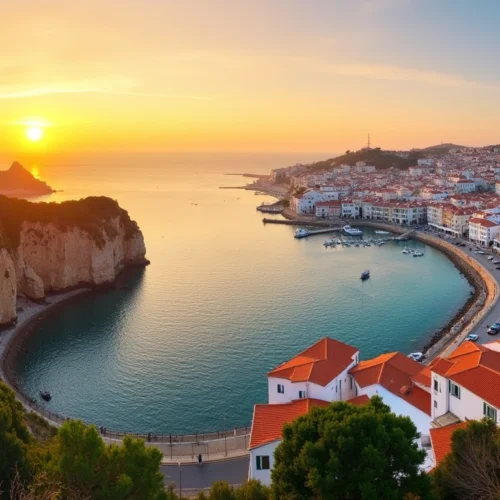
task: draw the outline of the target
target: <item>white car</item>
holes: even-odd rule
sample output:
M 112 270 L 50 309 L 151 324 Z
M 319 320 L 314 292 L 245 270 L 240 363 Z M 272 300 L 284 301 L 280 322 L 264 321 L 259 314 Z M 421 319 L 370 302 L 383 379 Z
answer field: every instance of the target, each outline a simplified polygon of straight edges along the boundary
M 495 259 L 491 262 L 494 264 L 498 264 L 499 262 L 499 261 Z
M 420 352 L 416 352 L 408 355 L 408 357 L 414 360 L 414 361 L 421 362 L 424 358 L 424 354 Z
M 476 342 L 478 340 L 479 336 L 476 334 L 471 334 L 467 336 L 465 340 L 468 341 Z
M 487 259 L 489 260 L 493 260 L 493 256 L 488 256 Z

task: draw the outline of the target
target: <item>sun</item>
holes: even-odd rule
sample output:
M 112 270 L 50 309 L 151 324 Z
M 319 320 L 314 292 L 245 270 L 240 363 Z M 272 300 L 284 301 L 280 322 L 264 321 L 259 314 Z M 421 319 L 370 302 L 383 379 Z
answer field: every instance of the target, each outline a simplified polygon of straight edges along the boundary
M 37 142 L 41 140 L 43 137 L 44 133 L 43 128 L 42 128 L 38 126 L 31 126 L 26 129 L 25 133 L 29 140 L 33 142 Z

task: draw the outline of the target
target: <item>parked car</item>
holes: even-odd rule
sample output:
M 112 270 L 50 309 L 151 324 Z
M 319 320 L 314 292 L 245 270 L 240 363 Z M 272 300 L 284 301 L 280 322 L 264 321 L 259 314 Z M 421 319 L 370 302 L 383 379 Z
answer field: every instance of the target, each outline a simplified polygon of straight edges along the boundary
M 467 336 L 465 340 L 468 341 L 476 342 L 478 340 L 479 336 L 476 334 L 471 334 Z
M 408 357 L 414 360 L 414 361 L 421 362 L 425 357 L 423 353 L 419 352 L 415 352 L 408 355 Z
M 487 259 L 489 260 L 493 260 L 494 257 L 492 256 L 488 256 Z
M 490 335 L 496 335 L 500 330 L 500 324 L 499 322 L 495 322 L 488 330 L 487 333 Z

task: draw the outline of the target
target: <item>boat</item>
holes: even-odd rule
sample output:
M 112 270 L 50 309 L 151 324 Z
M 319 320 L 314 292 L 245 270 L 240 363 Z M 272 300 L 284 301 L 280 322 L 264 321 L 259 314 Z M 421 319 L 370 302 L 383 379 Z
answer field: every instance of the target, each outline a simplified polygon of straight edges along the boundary
M 351 236 L 360 236 L 364 233 L 362 231 L 356 228 L 353 228 L 349 225 L 345 225 L 343 228 L 344 233 Z
M 306 229 L 302 228 L 300 228 L 296 230 L 295 234 L 295 238 L 303 238 L 309 236 L 310 233 L 311 232 Z
M 375 230 L 375 234 L 383 235 L 387 235 L 391 233 L 390 232 L 381 230 Z
M 414 251 L 413 253 L 413 257 L 422 257 L 424 256 L 424 252 L 420 251 Z
M 362 280 L 366 280 L 370 278 L 370 271 L 371 270 L 367 269 L 361 273 L 360 279 Z
M 43 400 L 48 402 L 49 401 L 51 400 L 51 396 L 50 392 L 46 391 L 40 391 L 40 396 Z
M 402 251 L 401 253 L 405 254 L 409 254 L 410 252 L 410 250 L 409 249 L 405 247 Z

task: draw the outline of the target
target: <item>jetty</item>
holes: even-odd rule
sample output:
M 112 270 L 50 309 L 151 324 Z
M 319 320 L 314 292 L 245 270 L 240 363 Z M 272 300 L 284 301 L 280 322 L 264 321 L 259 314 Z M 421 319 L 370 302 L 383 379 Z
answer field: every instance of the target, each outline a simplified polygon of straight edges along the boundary
M 309 230 L 308 233 L 303 236 L 295 236 L 298 238 L 303 238 L 316 235 L 329 233 L 338 232 L 342 231 L 342 228 L 335 228 L 331 227 L 331 228 L 320 229 L 316 230 Z
M 275 219 L 263 218 L 262 220 L 264 224 L 276 224 L 296 226 L 322 227 L 332 227 L 329 222 L 325 221 L 305 221 L 293 220 Z
M 408 240 L 410 235 L 415 232 L 415 229 L 413 228 L 404 233 L 399 236 L 395 237 L 395 240 L 400 241 Z

